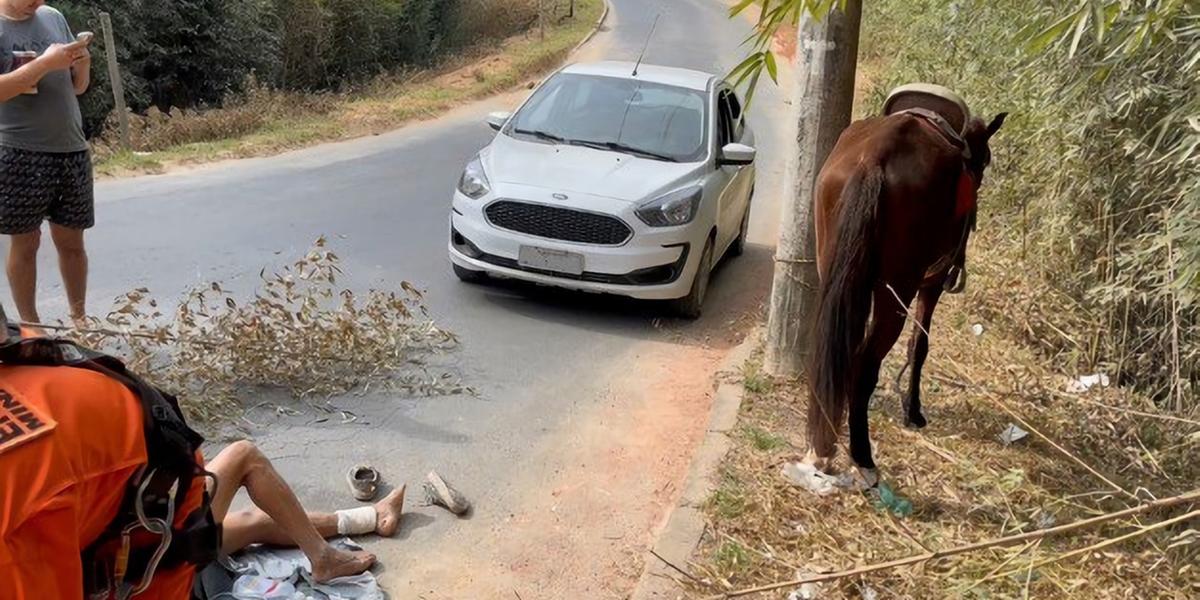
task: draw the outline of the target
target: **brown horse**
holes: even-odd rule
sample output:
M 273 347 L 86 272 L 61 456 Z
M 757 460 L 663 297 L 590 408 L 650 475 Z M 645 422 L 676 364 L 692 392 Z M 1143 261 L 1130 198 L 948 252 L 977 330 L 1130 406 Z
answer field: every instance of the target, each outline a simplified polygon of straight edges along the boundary
M 976 195 L 991 157 L 988 141 L 1001 126 L 1007 114 L 998 114 L 989 125 L 978 119 L 968 120 L 960 138 L 942 131 L 931 116 L 904 112 L 855 122 L 840 137 L 817 179 L 814 212 L 820 285 L 810 377 L 811 392 L 808 415 L 811 462 L 820 470 L 829 468 L 845 408 L 849 406 L 849 452 L 869 487 L 878 481 L 869 438 L 868 407 L 883 360 L 902 332 L 909 304 L 917 297 L 914 331 L 909 348 L 912 380 L 904 403 L 906 425 L 919 428 L 927 424 L 920 407 L 920 375 L 928 349 L 927 332 L 940 294 L 962 276 L 967 238 L 974 225 Z

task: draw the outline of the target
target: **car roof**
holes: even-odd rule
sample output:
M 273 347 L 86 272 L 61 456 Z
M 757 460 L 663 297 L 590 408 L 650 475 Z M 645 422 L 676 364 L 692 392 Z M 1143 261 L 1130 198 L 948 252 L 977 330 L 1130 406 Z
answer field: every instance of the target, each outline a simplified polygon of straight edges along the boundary
M 632 74 L 636 63 L 623 61 L 600 61 L 602 62 L 578 63 L 567 66 L 561 72 L 566 73 L 641 80 L 702 91 L 706 91 L 710 83 L 716 76 L 712 74 L 694 70 L 653 65 L 643 63 L 637 67 L 637 77 Z

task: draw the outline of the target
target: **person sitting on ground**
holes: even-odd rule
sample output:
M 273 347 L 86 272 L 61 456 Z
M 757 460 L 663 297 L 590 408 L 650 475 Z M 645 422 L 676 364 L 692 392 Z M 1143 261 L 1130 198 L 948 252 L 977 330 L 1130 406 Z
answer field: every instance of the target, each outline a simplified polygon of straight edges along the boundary
M 143 400 L 128 384 L 101 371 L 73 366 L 39 366 L 27 363 L 19 353 L 8 353 L 0 363 L 0 599 L 17 600 L 85 598 L 85 569 L 94 578 L 99 564 L 83 554 L 114 527 L 120 514 L 128 514 L 126 497 L 130 482 L 136 482 L 149 462 L 147 416 Z M 297 547 L 308 557 L 317 582 L 362 573 L 376 561 L 372 553 L 341 551 L 325 541 L 328 536 L 365 534 L 394 535 L 400 523 L 405 488 L 399 488 L 374 505 L 333 513 L 308 513 L 268 459 L 250 442 L 236 442 L 218 453 L 204 468 L 213 476 L 192 477 L 172 527 L 181 532 L 211 494 L 210 514 L 225 530 L 219 551 L 228 555 L 256 542 Z M 165 561 L 138 599 L 188 600 L 197 566 L 186 562 L 169 566 Z M 237 490 L 246 489 L 255 507 L 249 510 L 229 511 Z M 8 325 L 0 306 L 0 349 L 7 349 L 14 327 Z M 126 570 L 122 567 L 102 574 L 122 582 Z M 135 585 L 142 574 L 130 568 L 129 577 Z

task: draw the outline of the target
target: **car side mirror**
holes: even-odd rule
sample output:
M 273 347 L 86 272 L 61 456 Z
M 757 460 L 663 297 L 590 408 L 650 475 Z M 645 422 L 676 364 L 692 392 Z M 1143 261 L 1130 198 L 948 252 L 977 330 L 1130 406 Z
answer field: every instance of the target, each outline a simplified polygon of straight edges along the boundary
M 730 143 L 721 148 L 718 157 L 718 165 L 723 166 L 743 166 L 752 164 L 755 160 L 756 156 L 756 149 L 747 145 L 736 143 Z
M 486 121 L 490 128 L 498 132 L 507 122 L 511 116 L 511 113 L 507 112 L 494 112 L 487 115 Z

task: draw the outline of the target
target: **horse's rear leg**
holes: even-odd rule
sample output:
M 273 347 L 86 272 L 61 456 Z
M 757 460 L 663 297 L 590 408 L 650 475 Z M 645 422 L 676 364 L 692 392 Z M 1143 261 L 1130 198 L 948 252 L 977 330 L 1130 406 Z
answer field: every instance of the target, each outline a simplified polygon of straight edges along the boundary
M 926 332 L 930 331 L 932 316 L 943 291 L 942 284 L 940 280 L 936 285 L 924 287 L 918 293 L 915 312 L 917 321 L 914 325 L 908 353 L 908 363 L 911 367 L 909 388 L 903 402 L 906 425 L 918 429 L 925 427 L 928 423 L 921 410 L 920 387 L 923 366 L 928 353 L 929 341 Z
M 909 291 L 898 291 L 905 306 L 899 306 L 890 290 L 875 293 L 872 320 L 858 364 L 858 379 L 854 396 L 850 400 L 849 424 L 850 452 L 852 458 L 861 471 L 868 485 L 874 485 L 877 481 L 876 466 L 873 460 L 869 433 L 868 412 L 870 399 L 876 387 L 882 362 L 901 334 L 905 321 L 904 308 L 911 302 L 913 293 Z

